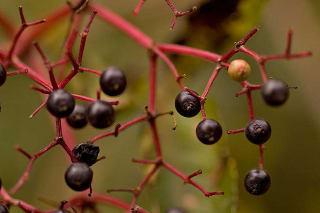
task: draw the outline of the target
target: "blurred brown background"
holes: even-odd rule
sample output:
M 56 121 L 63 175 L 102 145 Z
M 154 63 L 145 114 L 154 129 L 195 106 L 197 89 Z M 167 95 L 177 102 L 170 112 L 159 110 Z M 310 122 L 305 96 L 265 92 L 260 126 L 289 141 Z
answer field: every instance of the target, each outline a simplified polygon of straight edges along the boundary
M 281 108 L 270 108 L 264 104 L 258 91 L 254 95 L 255 116 L 268 120 L 272 127 L 272 139 L 266 144 L 265 167 L 272 177 L 272 186 L 266 195 L 257 197 L 251 196 L 243 188 L 243 178 L 249 170 L 258 166 L 258 148 L 247 141 L 244 135 L 225 135 L 218 144 L 208 147 L 198 142 L 195 135 L 195 127 L 202 117 L 187 119 L 177 115 L 178 128 L 175 132 L 171 131 L 172 121 L 168 116 L 158 119 L 165 159 L 187 174 L 201 168 L 205 174 L 195 178 L 210 191 L 221 190 L 226 192 L 225 196 L 206 198 L 195 188 L 182 184 L 181 180 L 162 169 L 140 197 L 138 204 L 155 213 L 164 212 L 168 208 L 174 206 L 184 207 L 189 213 L 206 213 L 211 212 L 224 213 L 268 213 L 272 212 L 311 213 L 320 212 L 318 202 L 320 198 L 320 170 L 318 165 L 320 158 L 319 130 L 320 124 L 319 72 L 320 32 L 320 4 L 318 0 L 271 0 L 267 1 L 247 0 L 194 0 L 174 1 L 179 9 L 187 9 L 195 5 L 200 8 L 196 14 L 179 19 L 173 31 L 168 30 L 173 15 L 163 0 L 149 0 L 137 18 L 131 14 L 139 0 L 111 1 L 95 0 L 124 17 L 158 42 L 179 43 L 220 53 L 227 50 L 253 27 L 258 25 L 262 28 L 248 43 L 248 47 L 266 55 L 284 51 L 287 28 L 294 29 L 293 52 L 302 52 L 310 49 L 314 55 L 310 58 L 288 61 L 275 61 L 267 64 L 267 70 L 271 77 L 283 79 L 291 86 L 298 86 L 299 90 L 292 90 L 290 100 Z M 27 164 L 25 157 L 12 149 L 18 144 L 30 153 L 35 153 L 51 141 L 54 136 L 54 129 L 45 109 L 34 118 L 29 120 L 29 115 L 42 101 L 38 94 L 29 89 L 31 81 L 24 76 L 8 77 L 7 83 L 0 89 L 0 101 L 2 108 L 0 115 L 0 176 L 6 188 L 10 188 L 21 175 Z M 84 57 L 84 66 L 100 70 L 111 65 L 120 66 L 125 70 L 128 80 L 128 90 L 119 98 L 121 103 L 117 110 L 117 122 L 122 123 L 143 113 L 148 95 L 148 63 L 146 51 L 118 30 L 96 18 L 89 35 Z M 107 159 L 94 166 L 94 190 L 102 193 L 111 188 L 134 187 L 142 180 L 148 168 L 131 163 L 131 158 L 150 158 L 154 157 L 152 140 L 147 124 L 139 124 L 122 133 L 118 138 L 109 138 L 96 142 L 101 148 L 101 155 L 106 155 Z M 30 179 L 15 196 L 40 208 L 47 209 L 52 208 L 38 199 L 44 198 L 58 202 L 66 199 L 75 194 L 65 185 L 63 175 L 68 164 L 61 148 L 57 147 L 35 162 Z M 241 89 L 240 85 L 232 81 L 225 73 L 221 73 L 208 96 L 207 110 L 209 116 L 219 120 L 225 130 L 244 127 L 248 120 L 248 111 L 245 97 L 234 98 L 234 94 Z M 23 5 L 27 20 L 34 20 L 66 2 L 61 0 L 43 2 L 35 0 L 1 0 L 0 10 L 16 23 L 19 23 L 17 5 Z M 202 91 L 214 66 L 195 58 L 171 56 L 180 72 L 189 75 L 184 84 L 198 92 Z M 166 65 L 160 62 L 159 69 L 158 107 L 160 111 L 174 110 L 174 99 L 179 89 Z M 52 62 L 58 59 L 68 24 L 67 20 L 54 27 L 38 40 Z M 73 80 L 69 89 L 74 92 L 94 97 L 98 82 L 97 77 L 87 74 L 81 74 Z M 76 133 L 79 143 L 87 140 L 99 133 L 104 132 L 89 127 Z M 256 63 L 242 55 L 237 56 L 248 59 L 254 70 L 253 75 L 248 80 L 253 83 L 261 82 Z M 115 209 L 100 205 L 101 212 L 122 212 Z M 123 194 L 113 194 L 124 200 L 131 201 L 131 195 Z M 0 43 L 6 43 L 8 39 L 0 28 Z M 22 212 L 16 208 L 12 208 L 10 212 Z M 110 97 L 102 97 L 108 101 Z

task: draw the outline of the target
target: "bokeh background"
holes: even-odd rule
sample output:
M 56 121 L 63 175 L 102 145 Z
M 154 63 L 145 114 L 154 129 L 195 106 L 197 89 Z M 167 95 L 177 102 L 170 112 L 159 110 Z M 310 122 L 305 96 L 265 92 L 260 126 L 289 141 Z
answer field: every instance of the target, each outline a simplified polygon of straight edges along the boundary
M 158 119 L 160 136 L 165 159 L 187 174 L 202 168 L 204 174 L 195 179 L 211 191 L 225 191 L 225 196 L 206 198 L 196 189 L 188 185 L 183 185 L 180 179 L 163 169 L 159 172 L 139 198 L 138 204 L 155 213 L 165 212 L 167 208 L 176 206 L 184 208 L 188 213 L 267 213 L 274 212 L 309 213 L 320 212 L 319 200 L 320 196 L 320 146 L 319 142 L 320 112 L 319 56 L 320 50 L 320 2 L 316 0 L 195 0 L 174 1 L 179 9 L 187 9 L 195 5 L 199 8 L 198 12 L 186 17 L 179 19 L 174 30 L 168 30 L 173 15 L 163 0 L 149 0 L 138 17 L 132 16 L 132 10 L 139 0 L 115 1 L 94 0 L 124 17 L 158 42 L 179 43 L 219 53 L 223 53 L 252 28 L 258 24 L 262 28 L 248 43 L 248 47 L 266 55 L 284 52 L 287 28 L 294 29 L 293 52 L 311 50 L 314 55 L 310 58 L 288 61 L 275 61 L 267 64 L 267 71 L 272 77 L 283 79 L 291 86 L 297 86 L 299 90 L 292 90 L 290 100 L 280 108 L 270 108 L 264 104 L 258 91 L 253 94 L 256 117 L 263 118 L 269 121 L 273 131 L 271 140 L 266 144 L 265 167 L 272 177 L 272 186 L 266 195 L 256 197 L 250 195 L 244 190 L 243 179 L 249 170 L 258 166 L 258 148 L 248 142 L 243 134 L 235 135 L 224 135 L 221 141 L 213 146 L 205 146 L 198 142 L 195 135 L 195 128 L 202 116 L 189 119 L 177 115 L 177 131 L 170 130 L 173 124 L 170 116 Z M 24 170 L 27 164 L 26 158 L 12 148 L 18 144 L 30 153 L 35 153 L 50 142 L 55 135 L 53 126 L 46 110 L 42 110 L 34 119 L 28 119 L 29 114 L 43 101 L 39 95 L 29 89 L 31 81 L 24 76 L 8 77 L 7 83 L 0 88 L 0 101 L 2 108 L 0 115 L 0 176 L 6 188 L 13 186 Z M 117 108 L 117 122 L 122 123 L 143 113 L 148 95 L 148 63 L 146 51 L 126 36 L 110 25 L 96 18 L 89 34 L 84 59 L 84 66 L 101 70 L 110 65 L 119 66 L 125 70 L 128 80 L 128 89 L 119 99 L 121 104 Z M 152 139 L 147 124 L 142 123 L 128 129 L 115 138 L 111 137 L 97 142 L 107 159 L 93 166 L 94 174 L 93 186 L 95 191 L 102 193 L 111 188 L 135 187 L 139 184 L 149 168 L 131 163 L 131 158 L 154 158 Z M 70 162 L 66 158 L 61 148 L 57 147 L 36 161 L 29 180 L 15 196 L 43 209 L 52 209 L 44 200 L 54 201 L 57 207 L 59 201 L 67 199 L 76 194 L 65 185 L 64 172 Z M 244 127 L 248 120 L 248 111 L 245 97 L 234 98 L 234 94 L 241 89 L 240 84 L 233 82 L 224 71 L 218 78 L 209 94 L 207 106 L 208 116 L 218 120 L 225 130 Z M 27 0 L 1 0 L 0 11 L 16 23 L 19 23 L 17 5 L 23 5 L 27 19 L 32 21 L 66 2 L 63 0 L 47 1 Z M 184 82 L 188 87 L 197 91 L 202 91 L 214 65 L 187 56 L 171 56 L 180 73 L 186 73 L 188 77 Z M 166 65 L 162 61 L 159 65 L 157 105 L 160 111 L 174 110 L 174 99 L 179 89 Z M 54 62 L 59 56 L 69 22 L 65 20 L 52 28 L 38 40 L 49 58 Z M 79 94 L 83 94 L 93 97 L 98 86 L 98 77 L 83 73 L 76 77 L 68 89 Z M 88 128 L 75 132 L 79 144 L 104 131 Z M 261 82 L 260 75 L 254 61 L 240 54 L 235 58 L 244 58 L 249 61 L 254 71 L 249 81 L 253 83 Z M 101 212 L 117 213 L 122 211 L 99 204 Z M 5 45 L 9 40 L 0 27 L 0 42 Z M 121 199 L 131 202 L 131 194 L 113 194 Z M 10 212 L 22 212 L 18 208 L 12 207 Z M 107 101 L 111 98 L 103 96 Z

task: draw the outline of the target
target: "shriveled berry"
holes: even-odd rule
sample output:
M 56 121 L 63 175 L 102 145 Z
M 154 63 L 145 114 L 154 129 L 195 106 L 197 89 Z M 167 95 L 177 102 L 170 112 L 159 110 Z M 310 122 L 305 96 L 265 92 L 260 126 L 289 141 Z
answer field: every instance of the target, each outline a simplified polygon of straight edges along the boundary
M 266 104 L 270 105 L 271 106 L 279 106 L 284 104 L 287 100 L 289 96 L 289 89 L 287 84 L 281 80 L 277 79 L 269 79 L 263 86 L 261 92 L 263 98 Z
M 196 130 L 196 134 L 199 140 L 203 143 L 209 145 L 216 143 L 221 137 L 222 135 L 222 128 L 220 124 L 215 120 L 211 119 L 206 119 L 204 120 L 203 120 L 197 125 Z
M 94 145 L 90 143 L 83 143 L 79 144 L 73 148 L 72 152 L 79 162 L 81 162 L 85 163 L 90 166 L 96 163 L 98 155 L 100 151 L 99 147 Z
M 250 121 L 249 122 L 245 130 L 246 137 L 247 137 L 249 141 L 255 144 L 263 144 L 270 138 L 271 134 L 271 127 L 268 122 L 262 119 L 255 119 Z
M 53 91 L 49 96 L 47 102 L 47 108 L 50 113 L 56 117 L 60 118 L 69 116 L 73 111 L 75 106 L 75 101 L 73 97 L 70 93 L 65 90 L 61 89 L 60 89 Z
M 7 207 L 6 206 L 6 205 L 0 203 L 0 213 L 9 213 L 9 211 Z
M 126 78 L 122 70 L 117 67 L 109 67 L 101 74 L 100 79 L 100 86 L 103 92 L 108 95 L 111 96 L 115 96 L 119 95 L 125 90 L 127 83 Z
M 259 169 L 261 168 L 257 169 L 253 169 L 249 171 L 245 178 L 244 182 L 246 190 L 251 194 L 255 195 L 259 195 L 263 194 L 268 191 L 269 188 L 271 184 L 271 179 L 268 173 L 263 169 Z
M 0 86 L 1 86 L 5 83 L 7 75 L 7 73 L 4 66 L 0 63 Z
M 171 208 L 166 211 L 166 213 L 187 213 L 185 211 L 179 208 L 173 207 L 175 208 Z
M 88 107 L 87 113 L 88 119 L 91 125 L 96 128 L 100 128 L 100 129 L 108 127 L 113 124 L 114 120 L 115 120 L 114 115 L 114 110 L 112 106 L 108 103 L 104 101 L 98 100 L 94 102 Z
M 86 114 L 86 107 L 82 105 L 78 104 L 76 104 L 72 113 L 68 116 L 66 120 L 67 120 L 68 124 L 72 127 L 78 129 L 82 128 L 86 126 L 88 122 Z
M 240 59 L 236 59 L 238 60 L 233 60 L 230 64 L 228 68 L 228 73 L 231 78 L 236 81 L 241 82 L 246 80 L 249 76 L 251 72 L 251 68 L 249 64 L 244 60 Z
M 86 164 L 77 162 L 78 163 L 74 163 L 66 170 L 65 175 L 65 180 L 68 186 L 72 189 L 76 191 L 81 191 L 85 190 L 89 188 L 91 184 L 93 176 L 93 173 L 90 167 Z
M 201 107 L 199 99 L 191 94 L 191 93 L 185 90 L 183 91 L 182 91 L 176 96 L 175 103 L 175 107 L 179 114 L 185 117 L 193 117 L 199 113 L 201 109 Z

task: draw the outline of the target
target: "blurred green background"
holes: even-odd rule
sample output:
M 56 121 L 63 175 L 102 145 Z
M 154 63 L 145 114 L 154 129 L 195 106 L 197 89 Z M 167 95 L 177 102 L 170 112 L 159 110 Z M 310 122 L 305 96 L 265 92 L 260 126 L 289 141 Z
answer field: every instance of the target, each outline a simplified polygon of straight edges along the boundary
M 173 15 L 163 0 L 149 0 L 137 18 L 131 14 L 139 0 L 111 1 L 95 0 L 124 17 L 158 42 L 183 44 L 220 53 L 223 53 L 252 28 L 258 24 L 262 28 L 248 43 L 248 47 L 266 55 L 284 52 L 287 28 L 294 29 L 293 52 L 302 52 L 310 49 L 314 55 L 310 58 L 288 61 L 275 61 L 267 64 L 267 70 L 271 77 L 283 79 L 291 86 L 298 86 L 298 90 L 292 90 L 290 100 L 282 108 L 270 108 L 264 104 L 258 91 L 253 95 L 256 117 L 268 120 L 272 127 L 272 139 L 266 144 L 265 167 L 272 177 L 272 186 L 266 195 L 256 197 L 249 195 L 243 188 L 243 178 L 249 170 L 258 166 L 258 148 L 248 142 L 243 134 L 235 135 L 224 135 L 221 141 L 213 146 L 205 146 L 198 142 L 195 135 L 195 127 L 201 119 L 200 114 L 196 118 L 188 119 L 177 115 L 177 131 L 170 130 L 173 124 L 170 117 L 163 117 L 157 120 L 165 159 L 187 174 L 202 168 L 204 174 L 194 179 L 211 191 L 224 191 L 227 195 L 210 198 L 206 198 L 196 189 L 188 185 L 183 185 L 182 181 L 164 169 L 159 172 L 139 198 L 137 203 L 153 213 L 165 212 L 167 208 L 175 206 L 182 207 L 190 213 L 203 213 L 214 212 L 221 213 L 320 212 L 318 202 L 320 198 L 320 170 L 318 166 L 320 158 L 319 131 L 320 123 L 319 73 L 320 31 L 320 5 L 318 0 L 194 0 L 174 1 L 179 9 L 187 9 L 195 5 L 199 8 L 198 12 L 186 17 L 179 19 L 173 31 L 168 29 Z M 50 142 L 55 135 L 53 126 L 45 109 L 34 118 L 29 120 L 28 115 L 42 102 L 40 95 L 29 89 L 31 81 L 24 76 L 8 77 L 7 83 L 0 88 L 0 101 L 2 108 L 0 115 L 0 176 L 6 189 L 14 185 L 26 167 L 28 161 L 21 154 L 13 150 L 14 145 L 19 145 L 30 153 L 35 153 Z M 93 24 L 87 42 L 84 58 L 84 66 L 101 70 L 110 65 L 119 66 L 125 70 L 128 80 L 128 87 L 124 95 L 118 98 L 121 104 L 117 108 L 117 122 L 122 123 L 143 113 L 148 97 L 148 63 L 146 51 L 126 36 L 110 25 L 96 19 Z M 136 187 L 149 169 L 147 167 L 131 163 L 131 158 L 154 158 L 152 138 L 147 124 L 141 123 L 125 131 L 117 138 L 110 137 L 97 142 L 107 159 L 93 166 L 94 174 L 93 189 L 98 192 L 105 193 L 107 189 L 114 188 Z M 57 147 L 36 161 L 29 180 L 15 196 L 42 209 L 52 208 L 38 199 L 43 198 L 55 201 L 65 200 L 76 194 L 68 188 L 64 182 L 64 172 L 69 163 L 66 159 L 61 148 Z M 223 72 L 218 78 L 209 94 L 206 107 L 208 116 L 218 120 L 225 130 L 245 127 L 248 120 L 248 111 L 245 97 L 234 98 L 234 94 L 241 89 L 240 85 L 234 82 Z M 43 2 L 35 0 L 2 0 L 0 4 L 0 12 L 19 24 L 17 5 L 23 5 L 27 20 L 33 21 L 66 2 L 61 0 Z M 201 93 L 214 66 L 206 62 L 186 56 L 171 56 L 180 73 L 188 74 L 184 84 Z M 174 110 L 174 99 L 179 89 L 166 65 L 162 61 L 159 65 L 157 106 L 160 111 Z M 65 20 L 51 29 L 38 40 L 52 62 L 58 59 L 69 22 Z M 98 86 L 98 77 L 83 73 L 74 79 L 68 89 L 79 94 L 83 94 L 93 97 Z M 75 132 L 79 144 L 104 131 L 88 127 L 83 130 Z M 255 62 L 240 54 L 235 57 L 246 58 L 251 64 L 254 71 L 249 81 L 253 83 L 261 82 Z M 101 212 L 122 212 L 114 208 L 99 205 Z M 121 199 L 131 202 L 131 194 L 113 194 Z M 9 41 L 0 27 L 0 42 L 4 44 Z M 17 208 L 13 207 L 10 212 L 22 212 Z M 110 97 L 102 97 L 108 101 Z

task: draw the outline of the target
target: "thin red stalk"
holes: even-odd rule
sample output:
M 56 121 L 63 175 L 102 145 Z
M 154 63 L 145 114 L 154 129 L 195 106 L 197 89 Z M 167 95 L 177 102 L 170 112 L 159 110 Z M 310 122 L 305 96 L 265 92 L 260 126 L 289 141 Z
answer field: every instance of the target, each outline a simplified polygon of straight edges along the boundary
M 141 9 L 147 0 L 140 0 L 138 4 L 134 10 L 133 13 L 136 15 L 138 15 Z
M 6 204 L 13 205 L 18 207 L 26 212 L 39 213 L 51 213 L 55 211 L 53 210 L 40 210 L 29 204 L 21 200 L 18 200 L 11 197 L 7 192 L 3 186 L 2 186 L 0 190 L 0 194 L 3 199 L 3 200 Z
M 148 116 L 147 115 L 143 115 L 143 116 L 138 117 L 121 125 L 119 129 L 118 127 L 118 132 L 122 131 L 130 126 L 131 126 L 142 121 L 143 121 L 147 120 Z M 116 131 L 115 130 L 111 130 L 113 131 L 110 131 L 106 133 L 101 134 L 97 136 L 96 136 L 90 140 L 93 143 L 97 141 L 98 140 L 111 135 L 114 135 Z
M 230 134 L 234 134 L 241 133 L 245 132 L 245 130 L 243 127 L 242 129 L 232 130 L 228 130 L 227 133 Z
M 67 58 L 62 58 L 62 59 L 56 62 L 51 64 L 51 67 L 54 68 L 58 66 L 67 64 L 69 61 L 69 59 Z
M 146 160 L 132 159 L 132 162 L 136 163 L 147 164 L 155 164 L 159 163 L 159 160 Z
M 81 66 L 83 54 L 84 50 L 87 37 L 88 33 L 89 33 L 90 27 L 93 21 L 93 20 L 97 13 L 98 12 L 94 11 L 93 12 L 90 17 L 89 23 L 87 25 L 85 29 L 81 35 L 81 40 L 79 52 L 78 56 L 78 60 L 77 62 L 79 66 Z
M 127 35 L 135 40 L 145 48 L 147 49 L 153 46 L 153 42 L 150 38 L 135 27 L 116 14 L 105 8 L 97 4 L 93 3 L 92 3 L 88 6 L 93 10 L 98 12 L 98 16 L 104 20 L 108 21 L 109 23 L 113 25 L 120 30 L 127 34 Z
M 28 49 L 27 47 L 38 37 L 49 29 L 52 29 L 54 25 L 62 19 L 71 12 L 70 8 L 65 4 L 61 7 L 56 9 L 48 15 L 47 15 L 45 19 L 47 24 L 40 25 L 36 27 L 31 31 L 30 32 L 26 32 L 19 43 L 19 44 L 16 48 L 15 54 L 20 56 L 20 54 Z
M 256 34 L 259 29 L 260 28 L 256 27 L 250 31 L 241 41 L 236 44 L 240 46 L 242 45 L 245 45 L 248 40 Z
M 149 101 L 148 108 L 149 112 L 154 115 L 156 111 L 155 105 L 156 93 L 156 81 L 157 69 L 156 71 L 157 65 L 157 57 L 155 54 L 151 54 L 150 59 L 151 63 L 150 64 L 150 84 Z
M 218 62 L 221 57 L 220 55 L 207 51 L 180 45 L 170 44 L 158 44 L 157 47 L 161 50 L 165 52 L 170 53 L 180 54 L 193 56 L 199 58 L 206 60 L 210 62 L 218 63 Z M 223 63 L 222 66 L 224 66 L 227 64 Z
M 155 53 L 166 62 L 173 74 L 177 82 L 182 90 L 184 89 L 184 85 L 182 84 L 181 79 L 182 79 L 177 70 L 175 66 L 172 62 L 162 51 L 157 48 L 154 48 L 154 53 Z
M 260 154 L 259 157 L 259 168 L 263 169 L 263 154 L 264 148 L 263 144 L 260 144 L 259 147 Z
M 28 179 L 30 174 L 31 169 L 35 160 L 48 151 L 52 148 L 57 145 L 57 141 L 55 140 L 48 145 L 42 149 L 37 153 L 35 154 L 30 158 L 29 157 L 29 162 L 27 167 L 25 171 L 18 181 L 13 187 L 10 191 L 11 194 L 15 194 L 22 186 Z
M 210 192 L 206 191 L 203 187 L 196 183 L 191 179 L 187 176 L 182 173 L 171 165 L 166 162 L 163 161 L 163 166 L 173 173 L 174 174 L 181 178 L 184 182 L 192 185 L 199 189 L 205 196 L 209 197 L 215 195 L 222 195 L 225 193 L 221 192 Z
M 206 98 L 208 93 L 209 93 L 210 88 L 211 88 L 214 81 L 219 73 L 221 69 L 221 66 L 218 65 L 214 70 L 212 73 L 212 74 L 208 82 L 202 95 L 201 96 L 202 98 Z
M 200 101 L 201 107 L 201 112 L 203 119 L 206 119 L 207 118 L 205 110 L 205 103 L 203 100 L 201 103 Z
M 9 72 L 7 72 L 7 76 L 9 76 L 21 74 L 25 74 L 29 71 L 27 69 L 23 70 L 20 69 L 20 70 Z
M 155 164 L 151 171 L 148 174 L 139 185 L 137 188 L 137 193 L 134 193 L 134 198 L 131 203 L 131 208 L 134 208 L 135 210 L 137 200 L 140 194 L 146 185 L 150 180 L 152 177 L 158 170 L 160 168 L 158 164 Z
M 66 205 L 67 207 L 70 206 L 80 206 L 84 203 L 89 203 L 87 202 L 94 203 L 103 203 L 114 207 L 119 208 L 128 212 L 131 210 L 130 205 L 111 196 L 103 195 L 104 194 L 93 193 L 90 198 L 86 195 L 82 194 L 83 195 L 78 195 L 71 199 L 69 201 Z M 139 208 L 139 213 L 148 213 L 148 212 L 140 207 Z
M 33 86 L 31 86 L 31 90 L 32 89 L 39 92 L 43 94 L 50 94 L 50 91 L 40 88 Z
M 291 59 L 302 58 L 312 56 L 312 52 L 308 51 L 307 52 L 291 54 L 289 55 L 281 54 L 269 56 L 265 56 L 263 57 L 263 61 L 277 60 L 280 59 Z
M 68 144 L 64 141 L 63 141 L 59 143 L 63 148 L 66 152 L 70 158 L 71 161 L 73 162 L 77 162 L 77 160 L 74 156 Z
M 150 121 L 149 119 L 150 126 L 153 134 L 153 138 L 156 152 L 157 156 L 157 157 L 161 158 L 162 157 L 162 153 L 161 148 L 160 141 L 156 125 L 155 119 L 151 119 Z
M 72 94 L 73 97 L 79 99 L 84 100 L 90 102 L 94 102 L 95 100 L 96 99 L 92 98 L 80 95 L 74 94 Z
M 81 67 L 80 66 L 79 71 L 82 71 L 92 73 L 100 76 L 101 75 L 101 71 L 96 70 L 88 68 Z
M 45 19 L 38 21 L 27 23 L 24 16 L 23 11 L 21 6 L 19 6 L 19 10 L 21 21 L 21 26 L 19 30 L 14 37 L 13 41 L 10 48 L 8 52 L 8 53 L 7 57 L 10 61 L 17 45 L 18 41 L 22 34 L 25 30 L 27 27 L 32 26 L 43 23 L 46 21 Z
M 250 120 L 253 120 L 254 118 L 254 113 L 252 99 L 251 92 L 250 90 L 246 93 L 247 95 L 247 99 L 249 110 L 249 114 Z
M 42 50 L 37 42 L 35 42 L 34 45 L 37 50 L 39 53 L 44 63 L 48 70 L 49 74 L 50 81 L 52 86 L 54 90 L 58 89 L 58 85 L 55 78 L 53 71 L 53 69 L 49 61 Z
M 27 75 L 33 80 L 40 85 L 46 89 L 50 91 L 52 91 L 52 87 L 51 86 L 47 81 L 42 78 L 42 76 L 33 71 L 30 67 L 26 65 L 22 62 L 16 57 L 14 57 L 13 60 L 14 65 L 18 68 L 21 69 L 25 69 L 29 71 L 25 74 Z
M 195 7 L 190 10 L 183 12 L 178 11 L 174 5 L 171 1 L 172 0 L 165 0 L 168 5 L 172 11 L 174 15 L 173 21 L 172 22 L 170 26 L 170 29 L 173 29 L 175 24 L 178 17 L 181 17 L 187 15 L 191 13 L 195 10 L 197 9 Z
M 289 56 L 291 52 L 292 38 L 293 33 L 291 29 L 289 29 L 287 33 L 287 44 L 286 46 L 285 55 Z
M 39 107 L 38 106 L 36 110 L 34 110 L 34 111 L 29 117 L 29 118 L 33 118 L 42 108 L 46 106 L 47 102 L 46 100 L 44 103 L 42 103 Z

